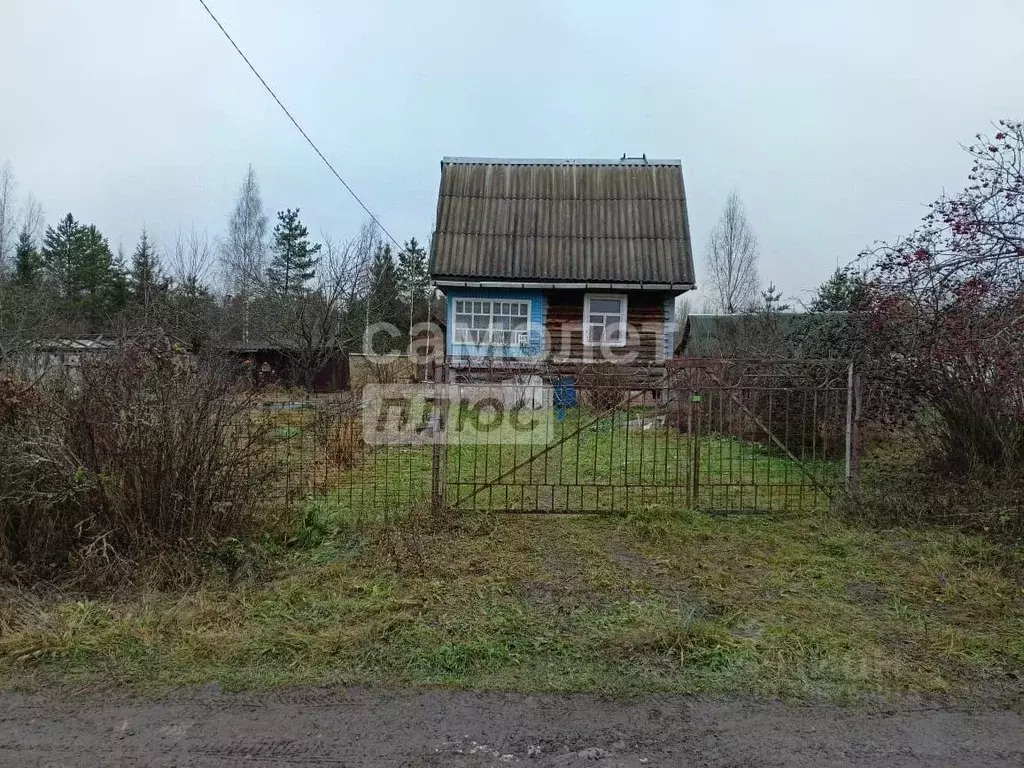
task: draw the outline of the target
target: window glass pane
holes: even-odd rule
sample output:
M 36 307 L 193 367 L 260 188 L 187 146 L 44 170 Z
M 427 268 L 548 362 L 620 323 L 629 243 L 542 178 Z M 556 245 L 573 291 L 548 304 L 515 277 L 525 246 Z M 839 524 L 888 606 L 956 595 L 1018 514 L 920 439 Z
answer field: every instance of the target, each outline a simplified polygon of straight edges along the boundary
M 590 326 L 589 342 L 598 343 L 602 342 L 604 329 L 603 325 L 594 324 Z
M 591 313 L 602 313 L 606 312 L 617 313 L 621 312 L 621 299 L 596 298 L 592 298 L 589 305 Z
M 456 343 L 462 343 L 478 345 L 512 347 L 523 343 L 519 336 L 529 332 L 529 302 L 512 301 L 468 300 L 459 299 L 454 302 L 454 331 Z

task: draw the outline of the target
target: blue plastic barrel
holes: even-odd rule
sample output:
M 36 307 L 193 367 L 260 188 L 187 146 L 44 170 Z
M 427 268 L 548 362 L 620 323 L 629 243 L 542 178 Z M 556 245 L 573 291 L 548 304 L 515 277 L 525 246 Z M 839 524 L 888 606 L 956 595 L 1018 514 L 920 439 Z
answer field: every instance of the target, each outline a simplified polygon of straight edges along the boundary
M 559 419 L 564 418 L 564 412 L 566 408 L 571 408 L 577 406 L 577 396 L 576 383 L 574 379 L 570 377 L 566 377 L 554 381 L 553 402 L 556 410 L 556 414 Z

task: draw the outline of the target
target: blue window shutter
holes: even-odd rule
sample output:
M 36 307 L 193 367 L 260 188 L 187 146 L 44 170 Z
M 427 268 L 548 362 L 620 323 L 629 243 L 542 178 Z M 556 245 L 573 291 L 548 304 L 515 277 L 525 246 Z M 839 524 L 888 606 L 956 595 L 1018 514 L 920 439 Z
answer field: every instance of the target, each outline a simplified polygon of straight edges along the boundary
M 530 339 L 532 356 L 537 356 L 544 351 L 545 333 L 545 325 L 547 310 L 547 298 L 545 294 L 541 293 L 537 293 L 531 305 L 531 330 Z

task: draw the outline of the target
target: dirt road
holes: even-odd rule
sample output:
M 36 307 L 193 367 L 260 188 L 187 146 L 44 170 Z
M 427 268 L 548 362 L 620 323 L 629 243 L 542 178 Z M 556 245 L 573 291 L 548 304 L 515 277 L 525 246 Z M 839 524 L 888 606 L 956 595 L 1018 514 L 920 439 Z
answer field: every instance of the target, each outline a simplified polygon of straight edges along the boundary
M 615 702 L 584 695 L 523 695 L 437 691 L 385 692 L 346 688 L 287 690 L 262 694 L 228 694 L 210 688 L 149 700 L 120 695 L 0 694 L 0 764 L 23 766 L 301 766 L 542 766 L 638 767 L 643 766 L 953 766 L 1024 766 L 1024 717 L 1019 699 L 1009 698 L 984 706 L 952 706 L 908 700 L 896 705 L 844 709 L 832 706 L 795 707 L 768 701 L 663 696 Z

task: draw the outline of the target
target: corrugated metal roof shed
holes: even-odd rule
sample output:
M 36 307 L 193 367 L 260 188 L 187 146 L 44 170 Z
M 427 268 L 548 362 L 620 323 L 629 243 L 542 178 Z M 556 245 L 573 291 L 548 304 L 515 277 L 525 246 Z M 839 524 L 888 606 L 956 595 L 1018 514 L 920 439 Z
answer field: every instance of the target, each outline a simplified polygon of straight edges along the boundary
M 528 160 L 476 158 L 444 158 L 442 166 L 435 232 L 431 248 L 430 271 L 436 282 L 453 279 L 538 282 L 593 282 L 654 284 L 683 290 L 695 282 L 681 161 L 675 160 Z
M 691 314 L 687 317 L 677 350 L 683 357 L 711 358 L 752 357 L 780 357 L 784 358 L 831 357 L 830 343 L 848 336 L 847 313 L 836 312 L 820 313 L 794 312 L 755 312 L 726 315 Z

